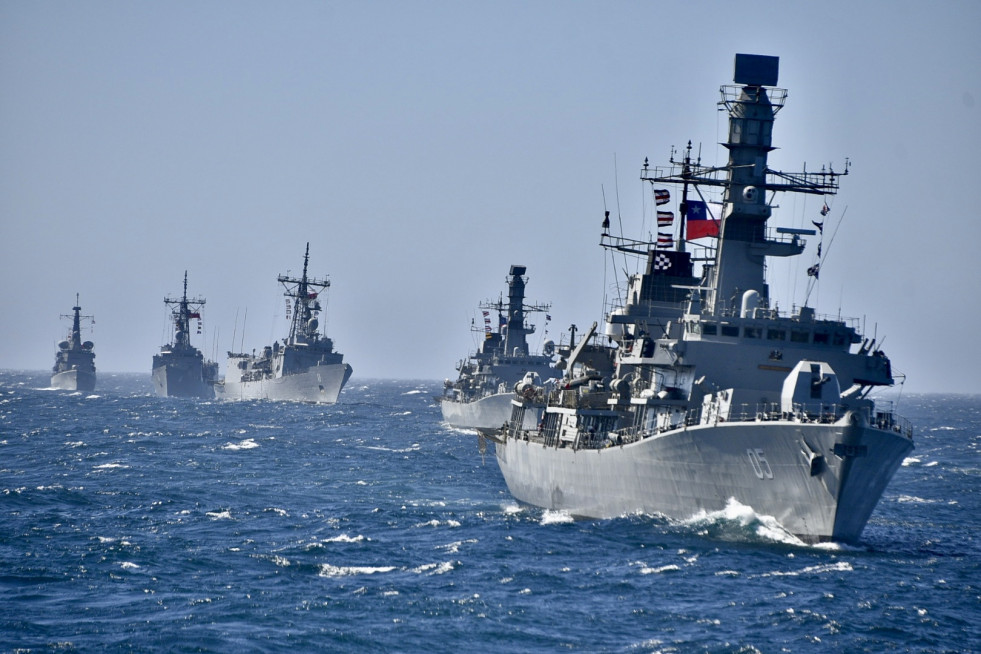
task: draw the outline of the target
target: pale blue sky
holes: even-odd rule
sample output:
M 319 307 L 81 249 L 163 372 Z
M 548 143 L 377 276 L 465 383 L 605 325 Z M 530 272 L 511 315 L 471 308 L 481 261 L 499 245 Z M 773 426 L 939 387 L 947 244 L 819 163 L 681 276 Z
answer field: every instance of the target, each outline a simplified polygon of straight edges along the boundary
M 478 301 L 500 294 L 510 264 L 528 265 L 528 297 L 553 304 L 549 338 L 600 319 L 605 285 L 613 282 L 599 240 L 604 188 L 608 206 L 636 236 L 642 211 L 641 162 L 665 163 L 672 145 L 701 144 L 705 161 L 724 161 L 725 115 L 717 112 L 719 85 L 730 83 L 735 52 L 780 56 L 780 86 L 790 91 L 775 127 L 771 166 L 791 171 L 853 161 L 829 218 L 847 211 L 811 301 L 821 312 L 859 318 L 879 336 L 910 391 L 981 391 L 979 220 L 976 189 L 981 173 L 981 2 L 924 2 L 16 2 L 0 2 L 0 368 L 49 369 L 77 291 L 86 313 L 94 313 L 97 365 L 101 371 L 145 371 L 169 332 L 162 296 L 177 293 L 186 268 L 192 294 L 206 296 L 205 336 L 195 342 L 209 355 L 239 345 L 257 349 L 286 333 L 277 274 L 299 270 L 305 241 L 311 241 L 311 273 L 332 278 L 328 332 L 360 378 L 439 378 L 455 376 L 454 363 L 475 346 L 468 328 Z M 773 294 L 783 309 L 803 299 L 806 264 L 771 267 Z M 801 225 L 817 214 L 821 200 L 783 195 L 771 225 Z

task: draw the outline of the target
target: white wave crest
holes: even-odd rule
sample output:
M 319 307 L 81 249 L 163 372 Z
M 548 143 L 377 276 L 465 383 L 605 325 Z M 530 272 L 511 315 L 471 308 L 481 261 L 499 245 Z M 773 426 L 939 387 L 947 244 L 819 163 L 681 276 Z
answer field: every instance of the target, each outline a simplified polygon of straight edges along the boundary
M 540 524 L 544 525 L 559 524 L 570 524 L 574 522 L 574 518 L 566 511 L 545 510 L 543 513 Z
M 453 519 L 442 521 L 434 519 L 429 521 L 421 523 L 417 523 L 414 527 L 425 527 L 429 526 L 434 527 L 445 526 L 454 528 L 462 526 L 460 522 Z
M 366 537 L 360 534 L 353 537 L 345 533 L 334 537 L 322 540 L 323 543 L 357 543 L 365 541 Z
M 776 571 L 762 574 L 761 577 L 799 576 L 804 575 L 821 574 L 833 572 L 849 572 L 854 570 L 850 562 L 844 561 L 837 562 L 806 567 L 796 571 Z
M 217 511 L 212 511 L 205 513 L 208 517 L 215 520 L 224 519 L 232 519 L 232 517 L 229 510 L 225 510 Z
M 453 562 L 446 561 L 446 562 L 424 564 L 412 569 L 411 571 L 418 574 L 428 574 L 433 575 L 444 574 L 453 570 L 455 566 Z
M 259 447 L 259 445 L 252 437 L 236 443 L 229 442 L 222 446 L 222 449 L 235 451 L 251 449 Z
M 667 572 L 674 572 L 682 570 L 677 564 L 669 564 L 663 566 L 652 568 L 653 567 L 643 566 L 640 570 L 640 574 L 646 575 L 649 574 L 659 574 Z
M 897 499 L 898 502 L 903 503 L 926 504 L 932 504 L 941 502 L 941 500 L 935 499 L 926 499 L 915 496 L 905 495 L 900 495 Z
M 459 541 L 454 542 L 444 545 L 436 546 L 435 549 L 442 550 L 448 553 L 457 553 L 462 545 L 467 544 L 473 544 L 479 541 L 476 539 L 467 539 L 469 540 Z
M 804 542 L 789 532 L 772 516 L 758 514 L 749 506 L 743 504 L 734 498 L 730 498 L 723 510 L 707 512 L 702 511 L 682 523 L 700 529 L 701 534 L 719 536 L 725 539 L 740 539 L 749 535 L 767 541 L 802 546 L 807 546 Z
M 336 566 L 324 563 L 320 565 L 320 570 L 319 575 L 325 577 L 336 577 L 374 574 L 391 572 L 396 569 L 394 566 L 380 566 L 376 567 L 366 566 Z

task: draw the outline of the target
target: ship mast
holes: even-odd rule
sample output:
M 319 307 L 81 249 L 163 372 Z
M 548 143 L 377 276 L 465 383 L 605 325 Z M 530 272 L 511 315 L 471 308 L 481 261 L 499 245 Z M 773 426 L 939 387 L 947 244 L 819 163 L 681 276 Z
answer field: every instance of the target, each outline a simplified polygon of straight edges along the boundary
M 207 302 L 202 298 L 188 298 L 187 294 L 188 276 L 185 269 L 183 285 L 183 295 L 179 298 L 164 297 L 164 305 L 173 305 L 172 316 L 175 328 L 174 349 L 180 349 L 190 347 L 190 318 L 201 318 L 200 308 Z
M 280 275 L 277 279 L 285 288 L 284 296 L 293 299 L 291 324 L 288 340 L 288 344 L 301 343 L 313 343 L 319 339 L 317 314 L 323 309 L 318 299 L 320 292 L 330 287 L 330 282 L 327 278 L 317 279 L 308 277 L 309 243 L 307 241 L 304 259 L 302 276 L 298 278 L 291 277 L 286 275 Z
M 505 355 L 510 356 L 516 353 L 520 356 L 529 356 L 529 350 L 527 340 L 527 336 L 534 333 L 535 327 L 525 324 L 525 318 L 528 313 L 535 312 L 546 312 L 551 308 L 551 304 L 524 304 L 527 266 L 511 265 L 507 281 L 509 288 L 509 294 L 507 306 L 500 298 L 496 303 L 487 302 L 479 305 L 481 309 L 494 310 L 507 315 L 506 322 L 507 328 L 503 345 Z
M 722 188 L 724 206 L 715 258 L 705 281 L 708 307 L 716 314 L 737 310 L 743 292 L 757 291 L 762 302 L 768 303 L 768 288 L 765 282 L 765 259 L 769 256 L 795 256 L 803 252 L 804 244 L 799 235 L 813 232 L 784 230 L 785 235 L 778 239 L 767 238 L 766 223 L 771 215 L 771 203 L 776 192 L 785 191 L 832 196 L 838 191 L 839 177 L 848 174 L 848 161 L 843 173 L 836 173 L 831 167 L 818 173 L 786 173 L 767 168 L 767 155 L 772 149 L 772 130 L 776 113 L 783 107 L 787 91 L 776 87 L 778 75 L 778 57 L 737 54 L 735 60 L 734 85 L 722 86 L 720 104 L 729 112 L 729 136 L 724 146 L 729 152 L 729 162 L 723 167 L 708 167 L 692 162 L 687 154 L 682 162 L 673 162 L 670 170 L 657 173 L 649 180 L 695 186 L 713 186 Z
M 70 349 L 76 350 L 81 348 L 82 343 L 81 338 L 81 331 L 80 322 L 82 318 L 91 320 L 94 316 L 80 316 L 81 309 L 79 299 L 79 294 L 76 292 L 76 302 L 73 308 L 73 315 L 61 314 L 60 318 L 73 318 L 72 330 L 70 336 Z

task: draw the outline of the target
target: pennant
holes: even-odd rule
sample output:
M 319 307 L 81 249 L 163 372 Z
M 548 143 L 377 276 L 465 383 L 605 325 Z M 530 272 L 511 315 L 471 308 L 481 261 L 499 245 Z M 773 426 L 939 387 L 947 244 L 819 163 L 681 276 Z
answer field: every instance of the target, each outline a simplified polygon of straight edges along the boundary
M 822 235 L 823 233 L 823 222 L 819 223 L 815 221 L 812 221 L 812 225 L 813 223 L 817 228 Z
M 200 319 L 201 317 L 200 313 L 196 312 L 193 312 L 188 314 L 188 318 L 191 319 Z
M 657 205 L 663 205 L 668 203 L 670 199 L 670 192 L 666 189 L 654 189 L 654 198 Z
M 823 216 L 827 216 L 830 210 L 828 206 L 825 201 L 822 208 L 819 213 Z
M 670 247 L 673 243 L 673 236 L 670 234 L 658 233 L 657 247 Z
M 658 211 L 657 214 L 658 225 L 659 227 L 672 225 L 674 217 L 673 212 L 667 211 Z
M 819 274 L 820 264 L 816 264 L 807 269 L 807 275 L 815 277 L 815 279 L 819 279 Z
M 546 321 L 550 321 L 551 320 L 551 316 L 548 314 L 546 314 Z
M 505 327 L 507 323 L 507 319 L 501 314 L 499 314 L 499 327 Z
M 703 201 L 689 200 L 687 204 L 686 216 L 687 224 L 687 238 L 691 240 L 706 237 L 718 237 L 719 233 L 719 220 L 713 218 L 710 214 L 709 205 Z
M 819 243 L 817 249 L 817 258 L 820 259 L 822 250 L 822 245 L 823 244 Z

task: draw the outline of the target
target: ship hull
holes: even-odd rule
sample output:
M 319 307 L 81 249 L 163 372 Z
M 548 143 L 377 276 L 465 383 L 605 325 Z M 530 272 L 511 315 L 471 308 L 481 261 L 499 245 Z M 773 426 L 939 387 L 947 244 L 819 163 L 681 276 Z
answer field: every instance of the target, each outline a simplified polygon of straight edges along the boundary
M 523 502 L 584 517 L 609 518 L 636 512 L 660 514 L 673 519 L 685 519 L 724 508 L 732 498 L 759 514 L 773 516 L 785 529 L 807 542 L 829 541 L 856 542 L 891 477 L 913 447 L 911 440 L 896 432 L 855 425 L 817 425 L 785 422 L 768 424 L 756 422 L 709 425 L 671 431 L 626 445 L 597 449 L 558 448 L 513 438 L 495 444 L 497 458 L 511 495 Z
M 51 376 L 51 387 L 65 390 L 89 392 L 94 391 L 96 384 L 96 373 L 93 371 L 87 371 L 75 369 L 56 373 Z
M 304 372 L 251 381 L 230 380 L 227 374 L 220 396 L 224 400 L 245 400 L 266 399 L 280 401 L 291 401 L 330 404 L 336 403 L 340 392 L 349 379 L 353 370 L 348 363 L 312 366 Z
M 215 398 L 214 386 L 204 380 L 201 361 L 194 359 L 189 359 L 185 361 L 177 360 L 154 366 L 152 373 L 152 380 L 156 394 L 161 397 L 178 397 Z
M 462 402 L 448 397 L 440 397 L 439 401 L 444 421 L 451 427 L 459 429 L 472 429 L 493 430 L 501 428 L 503 424 L 508 423 L 512 413 L 512 401 L 515 397 L 514 393 L 498 393 L 470 402 Z M 522 429 L 530 430 L 537 429 L 542 411 L 529 411 L 525 413 Z

